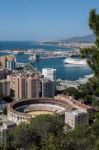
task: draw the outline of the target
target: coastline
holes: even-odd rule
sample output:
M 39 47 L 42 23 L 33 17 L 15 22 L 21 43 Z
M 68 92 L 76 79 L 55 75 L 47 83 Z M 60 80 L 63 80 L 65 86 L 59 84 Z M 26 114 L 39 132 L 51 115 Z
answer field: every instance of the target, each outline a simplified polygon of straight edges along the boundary
M 37 62 L 35 62 L 34 67 L 41 71 L 43 67 L 44 68 L 55 68 L 57 70 L 56 73 L 57 78 L 61 78 L 63 80 L 69 80 L 73 81 L 79 79 L 81 77 L 85 77 L 83 76 L 91 74 L 91 72 L 90 68 L 83 66 L 75 66 L 65 65 L 63 61 L 64 60 L 66 56 L 71 55 L 71 53 L 74 54 L 75 50 L 71 50 L 73 51 L 67 49 L 63 50 L 64 49 L 60 50 L 56 50 L 56 48 L 55 46 L 52 51 L 52 48 L 53 47 L 47 47 L 47 49 L 43 49 L 40 47 L 39 46 L 41 45 L 38 45 L 39 48 L 35 47 L 37 48 L 31 48 L 30 49 L 27 44 L 26 47 L 28 47 L 28 48 L 22 49 L 21 48 L 22 53 L 20 54 L 16 53 L 19 51 L 20 53 L 20 49 L 14 49 L 12 50 L 12 49 L 1 50 L 0 55 L 3 56 L 1 55 L 6 55 L 12 54 L 16 56 L 16 58 L 17 62 L 22 63 L 28 63 L 32 61 L 29 61 L 29 57 L 33 54 L 35 53 L 36 54 L 40 54 L 41 56 L 40 60 Z M 8 50 L 9 53 L 10 51 L 10 53 L 7 54 L 6 52 L 7 52 L 6 50 Z M 21 43 L 20 41 L 20 43 L 23 47 L 23 42 Z M 13 51 L 15 52 L 13 53 L 11 52 Z M 24 51 L 25 53 L 22 52 Z

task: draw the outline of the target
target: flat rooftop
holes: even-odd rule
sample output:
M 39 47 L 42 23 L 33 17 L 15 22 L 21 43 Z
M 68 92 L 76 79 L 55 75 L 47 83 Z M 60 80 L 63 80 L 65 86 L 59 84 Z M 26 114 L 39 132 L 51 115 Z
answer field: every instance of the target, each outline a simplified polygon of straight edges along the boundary
M 74 115 L 77 116 L 82 115 L 80 114 L 84 114 L 86 113 L 77 109 L 72 109 L 67 112 L 69 112 Z

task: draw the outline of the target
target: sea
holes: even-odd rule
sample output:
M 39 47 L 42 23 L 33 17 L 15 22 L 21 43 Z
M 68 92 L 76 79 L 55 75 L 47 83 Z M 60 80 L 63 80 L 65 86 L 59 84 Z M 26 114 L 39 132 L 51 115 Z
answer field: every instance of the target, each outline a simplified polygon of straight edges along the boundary
M 78 80 L 79 78 L 83 78 L 84 76 L 92 74 L 92 70 L 87 66 L 80 66 L 68 65 L 64 64 L 63 60 L 65 59 L 63 58 L 54 58 L 50 59 L 46 59 L 44 61 L 44 59 L 39 61 L 34 64 L 34 67 L 41 71 L 43 67 L 44 68 L 55 68 L 56 70 L 56 77 L 57 79 L 70 80 L 75 81 L 73 80 Z M 33 42 L 27 41 L 22 42 L 14 41 L 16 42 L 2 41 L 4 42 L 0 42 L 0 50 L 2 50 L 5 52 L 0 52 L 0 56 L 7 55 L 6 50 L 13 49 L 19 49 L 17 50 L 25 49 L 23 50 L 32 49 L 43 49 L 47 51 L 49 50 L 50 51 L 69 51 L 67 50 L 71 51 L 75 49 L 71 48 L 64 48 L 59 46 L 49 45 L 44 45 L 37 42 Z M 29 56 L 31 55 L 25 54 L 15 54 L 17 62 L 21 62 L 25 63 L 29 62 Z

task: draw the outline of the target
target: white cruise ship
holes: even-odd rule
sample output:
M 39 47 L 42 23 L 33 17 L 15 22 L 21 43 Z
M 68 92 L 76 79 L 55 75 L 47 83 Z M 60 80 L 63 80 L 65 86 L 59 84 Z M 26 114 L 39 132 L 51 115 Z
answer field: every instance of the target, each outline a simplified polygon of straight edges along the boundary
M 64 62 L 65 64 L 78 65 L 87 65 L 87 63 L 86 59 L 80 60 L 82 59 L 77 59 L 69 58 L 65 58 Z

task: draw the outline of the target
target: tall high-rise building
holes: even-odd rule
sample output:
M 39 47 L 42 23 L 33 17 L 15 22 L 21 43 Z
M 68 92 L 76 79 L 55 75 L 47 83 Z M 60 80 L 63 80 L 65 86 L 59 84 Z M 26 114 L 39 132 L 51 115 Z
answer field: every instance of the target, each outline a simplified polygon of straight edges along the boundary
M 7 63 L 7 69 L 10 70 L 14 71 L 16 68 L 16 61 L 14 60 L 8 60 Z
M 7 68 L 7 62 L 10 61 L 15 61 L 16 63 L 16 57 L 12 55 L 9 55 L 5 56 L 1 56 L 0 59 L 0 66 L 3 68 Z
M 22 99 L 28 98 L 39 97 L 39 90 L 40 92 L 39 84 L 39 80 L 37 76 L 16 76 L 15 83 L 15 97 L 19 99 L 20 99 L 24 98 Z
M 42 75 L 45 76 L 43 77 L 52 81 L 56 81 L 56 69 L 50 68 L 43 68 L 42 71 Z
M 37 76 L 32 77 L 31 75 L 28 79 L 28 98 L 37 97 L 39 97 L 40 87 L 40 82 Z
M 8 96 L 10 96 L 10 82 L 6 80 L 0 80 L 0 98 Z
M 52 81 L 47 79 L 41 78 L 37 75 L 25 76 L 21 75 L 17 75 L 13 78 L 10 78 L 14 80 L 13 81 L 11 85 L 11 86 L 14 90 L 14 82 L 15 84 L 15 98 L 20 99 L 31 98 L 38 97 L 36 98 L 41 97 L 54 97 L 55 93 L 55 82 Z
M 47 79 L 41 79 L 41 90 L 43 99 L 45 97 L 54 97 L 55 95 L 55 82 L 52 81 Z
M 27 98 L 28 93 L 26 92 L 28 92 L 27 81 L 27 77 L 21 76 L 16 76 L 15 81 L 15 97 L 19 99 L 25 98 L 23 99 Z

